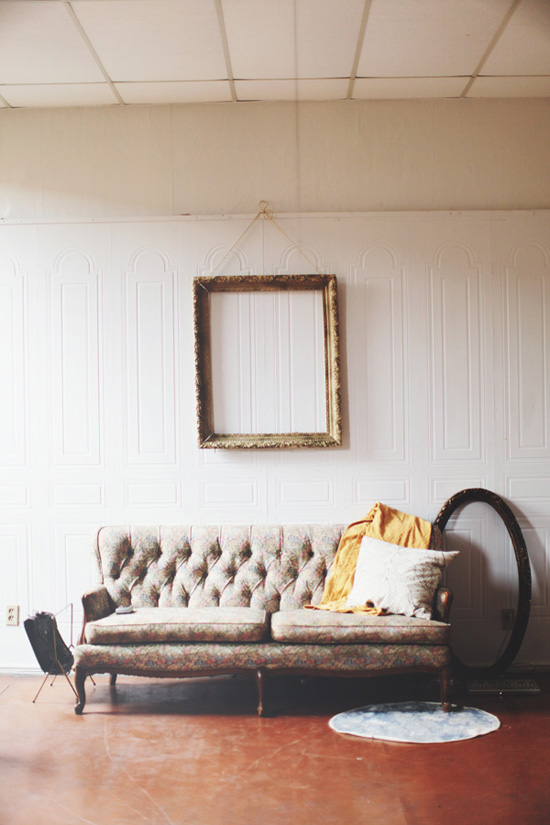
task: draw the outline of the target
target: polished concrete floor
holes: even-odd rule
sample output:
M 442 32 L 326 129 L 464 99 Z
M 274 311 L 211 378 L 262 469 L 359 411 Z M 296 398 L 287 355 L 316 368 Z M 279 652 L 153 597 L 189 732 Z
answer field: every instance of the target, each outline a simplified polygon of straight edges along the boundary
M 423 679 L 313 680 L 305 685 L 292 678 L 272 680 L 267 696 L 277 714 L 271 718 L 257 718 L 254 682 L 242 677 L 176 681 L 120 677 L 116 688 L 109 688 L 107 676 L 96 677 L 96 688 L 87 682 L 88 703 L 81 718 L 73 714 L 73 695 L 63 678 L 45 686 L 36 704 L 31 703 L 42 679 L 37 676 L 0 676 L 0 825 L 219 825 L 307 825 L 550 825 L 550 674 L 535 676 L 543 691 L 538 696 L 468 697 L 466 704 L 494 712 L 502 721 L 500 730 L 475 740 L 435 745 L 400 744 L 346 737 L 332 732 L 327 723 L 334 713 L 374 701 L 433 697 L 433 684 Z

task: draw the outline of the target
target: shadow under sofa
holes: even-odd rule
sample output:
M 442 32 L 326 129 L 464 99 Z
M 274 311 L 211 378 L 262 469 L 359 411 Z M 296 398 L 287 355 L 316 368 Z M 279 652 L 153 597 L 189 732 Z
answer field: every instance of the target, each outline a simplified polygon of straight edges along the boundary
M 75 713 L 82 714 L 86 701 L 84 680 L 95 673 L 110 673 L 113 685 L 118 674 L 158 677 L 186 677 L 240 673 L 254 674 L 258 689 L 258 714 L 264 715 L 263 687 L 268 673 L 326 676 L 363 676 L 415 671 L 439 673 L 443 708 L 449 710 L 450 652 L 450 590 L 442 587 L 436 593 L 431 620 L 390 614 L 379 616 L 305 609 L 305 605 L 319 603 L 345 525 L 202 525 L 151 527 L 101 527 L 93 548 L 100 584 L 83 595 L 84 623 L 79 643 L 75 649 L 75 681 L 78 694 Z M 133 607 L 133 613 L 120 614 L 115 612 L 118 606 Z M 437 539 L 435 527 L 432 546 Z

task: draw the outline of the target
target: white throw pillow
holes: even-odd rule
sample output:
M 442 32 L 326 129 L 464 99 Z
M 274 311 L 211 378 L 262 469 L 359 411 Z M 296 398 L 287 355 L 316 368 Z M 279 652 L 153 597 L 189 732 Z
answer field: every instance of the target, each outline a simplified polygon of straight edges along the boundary
M 368 602 L 379 608 L 391 613 L 431 619 L 433 598 L 442 578 L 443 571 L 459 552 L 446 552 L 409 548 L 365 536 L 362 540 L 357 562 L 353 586 L 347 600 L 347 607 L 363 606 Z

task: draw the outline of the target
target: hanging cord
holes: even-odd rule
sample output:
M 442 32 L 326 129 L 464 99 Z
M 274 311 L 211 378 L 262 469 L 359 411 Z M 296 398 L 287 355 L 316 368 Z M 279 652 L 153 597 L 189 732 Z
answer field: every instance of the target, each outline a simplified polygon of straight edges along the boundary
M 54 614 L 56 618 L 61 612 L 63 612 L 69 608 L 70 608 L 70 641 L 69 648 L 74 647 L 73 640 L 73 622 L 74 610 L 73 603 L 68 603 L 65 607 L 61 608 L 58 612 Z
M 259 211 L 245 228 L 239 237 L 233 244 L 216 266 L 210 273 L 212 277 L 216 272 L 232 253 L 236 248 L 240 242 L 260 217 L 271 222 L 276 227 L 293 249 L 295 249 L 304 259 L 319 275 L 323 274 L 318 268 L 287 234 L 274 218 L 273 211 L 270 207 L 269 202 L 262 200 L 258 202 Z
M 268 218 L 284 237 L 288 242 L 292 248 L 296 250 L 302 257 L 319 275 L 324 275 L 321 271 L 316 265 L 299 247 L 287 234 L 272 216 Z

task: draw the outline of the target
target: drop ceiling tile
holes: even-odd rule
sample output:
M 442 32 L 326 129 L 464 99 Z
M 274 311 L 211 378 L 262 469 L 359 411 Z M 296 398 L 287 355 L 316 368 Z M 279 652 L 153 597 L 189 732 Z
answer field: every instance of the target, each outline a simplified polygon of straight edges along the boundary
M 550 98 L 550 76 L 538 77 L 528 76 L 524 77 L 478 77 L 468 92 L 467 97 L 488 98 L 494 97 L 515 98 L 522 98 L 539 97 Z
M 459 98 L 469 79 L 468 77 L 455 77 L 449 78 L 427 77 L 425 78 L 357 78 L 354 85 L 353 94 L 353 99 L 413 99 L 436 98 Z
M 484 75 L 550 75 L 550 0 L 522 0 L 482 69 Z
M 348 79 L 330 79 L 319 79 L 297 80 L 286 79 L 278 80 L 247 80 L 235 81 L 237 96 L 238 101 L 271 101 L 294 100 L 313 101 L 345 99 L 347 95 Z
M 64 4 L 53 0 L 42 0 L 42 2 L 14 2 L 0 3 L 0 26 L 1 36 L 0 59 L 0 83 L 50 83 L 103 81 L 103 77 Z
M 352 68 L 364 2 L 359 0 L 300 0 L 299 4 L 291 0 L 223 0 L 222 5 L 234 78 L 240 79 L 309 78 L 339 78 L 349 76 Z
M 160 82 L 138 83 L 119 83 L 115 86 L 126 104 L 165 104 L 211 102 L 228 102 L 232 100 L 230 85 L 228 81 L 190 81 L 188 82 Z
M 45 107 L 71 107 L 111 105 L 119 103 L 110 87 L 107 83 L 99 84 L 33 84 L 0 86 L 0 94 L 11 106 L 32 108 Z
M 373 0 L 370 10 L 364 42 L 356 75 L 364 77 L 435 77 L 471 75 L 476 68 L 509 7 L 509 3 L 492 0 L 462 0 L 458 2 L 434 0 Z
M 214 2 L 199 2 L 193 0 L 100 0 L 75 0 L 71 5 L 111 79 L 118 82 L 125 81 L 207 80 L 228 78 L 216 10 Z

